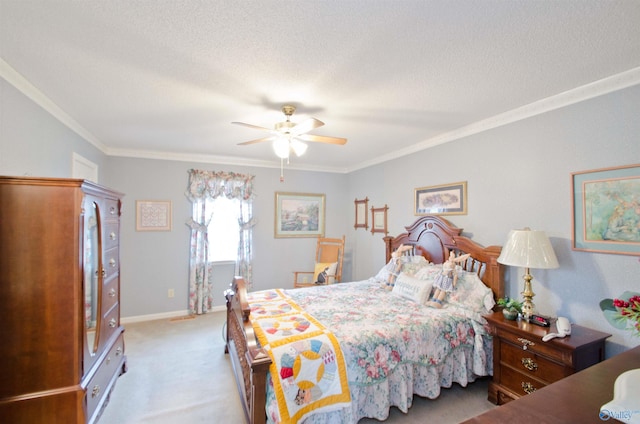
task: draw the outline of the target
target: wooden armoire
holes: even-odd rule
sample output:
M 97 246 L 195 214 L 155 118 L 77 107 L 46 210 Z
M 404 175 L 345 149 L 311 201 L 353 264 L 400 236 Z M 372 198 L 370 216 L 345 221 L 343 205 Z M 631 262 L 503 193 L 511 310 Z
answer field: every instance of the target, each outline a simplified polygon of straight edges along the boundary
M 75 179 L 16 177 L 0 177 L 0 381 L 0 423 L 94 423 L 105 406 L 118 377 L 126 371 L 123 328 L 120 324 L 120 289 L 119 232 L 122 194 L 87 181 Z

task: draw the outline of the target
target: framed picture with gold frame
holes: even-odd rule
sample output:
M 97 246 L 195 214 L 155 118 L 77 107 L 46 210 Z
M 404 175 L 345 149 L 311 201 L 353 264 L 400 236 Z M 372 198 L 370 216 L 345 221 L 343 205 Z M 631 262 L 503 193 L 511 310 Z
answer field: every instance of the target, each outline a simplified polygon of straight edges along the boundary
M 360 228 L 368 229 L 368 198 L 366 197 L 361 200 L 355 199 L 354 204 L 355 202 L 355 222 L 354 227 L 355 229 Z
M 387 225 L 387 215 L 388 207 L 386 204 L 384 207 L 378 208 L 371 207 L 372 224 L 371 231 L 372 234 L 377 233 L 382 233 L 386 236 L 388 234 Z

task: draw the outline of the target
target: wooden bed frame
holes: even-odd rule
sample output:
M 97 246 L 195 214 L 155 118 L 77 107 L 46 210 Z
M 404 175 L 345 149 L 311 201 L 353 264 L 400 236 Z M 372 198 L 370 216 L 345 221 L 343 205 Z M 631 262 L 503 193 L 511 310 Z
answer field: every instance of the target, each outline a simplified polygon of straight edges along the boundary
M 267 373 L 271 364 L 270 357 L 258 344 L 250 317 L 250 309 L 247 299 L 246 283 L 242 277 L 235 277 L 230 289 L 225 292 L 227 311 L 226 342 L 225 353 L 229 353 L 237 384 L 247 421 L 252 424 L 261 424 L 266 422 L 265 404 L 266 400 L 266 387 Z M 441 263 L 448 258 L 448 251 L 452 250 L 458 253 L 470 253 L 470 258 L 462 265 L 465 270 L 477 273 L 485 284 L 492 289 L 496 298 L 504 297 L 504 269 L 497 261 L 501 248 L 497 246 L 483 247 L 470 239 L 460 235 L 463 229 L 457 228 L 446 220 L 437 216 L 424 216 L 416 220 L 412 225 L 405 227 L 406 232 L 395 237 L 388 236 L 383 238 L 386 248 L 386 263 L 390 260 L 392 252 L 401 244 L 413 246 L 413 254 L 422 255 L 432 263 Z

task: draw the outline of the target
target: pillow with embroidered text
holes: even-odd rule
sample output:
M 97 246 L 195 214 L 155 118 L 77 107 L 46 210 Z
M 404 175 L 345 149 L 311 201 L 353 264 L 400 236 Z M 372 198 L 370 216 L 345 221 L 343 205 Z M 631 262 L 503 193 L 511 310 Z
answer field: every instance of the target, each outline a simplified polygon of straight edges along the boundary
M 421 304 L 425 303 L 432 289 L 432 282 L 430 281 L 417 279 L 402 272 L 398 276 L 393 287 L 392 293 L 411 300 L 417 303 Z

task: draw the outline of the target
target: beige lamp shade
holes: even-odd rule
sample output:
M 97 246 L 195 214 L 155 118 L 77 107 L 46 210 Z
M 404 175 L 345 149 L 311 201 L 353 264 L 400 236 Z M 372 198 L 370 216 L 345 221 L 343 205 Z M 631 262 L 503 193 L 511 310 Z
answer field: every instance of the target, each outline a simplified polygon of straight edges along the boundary
M 536 231 L 527 228 L 520 230 L 514 230 L 510 231 L 506 244 L 502 248 L 501 253 L 497 261 L 502 264 L 512 266 L 537 269 L 547 269 L 558 268 L 559 264 L 548 237 L 544 231 Z

